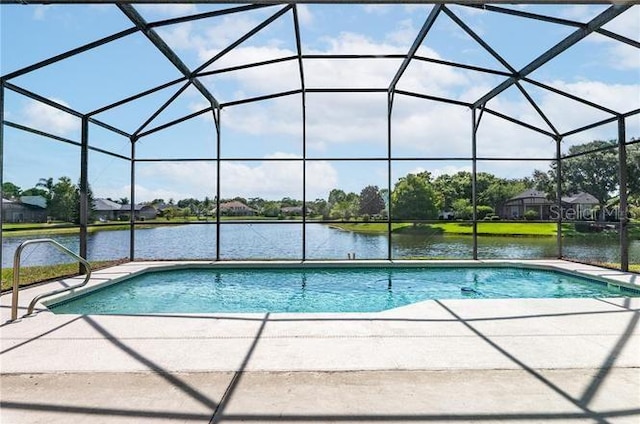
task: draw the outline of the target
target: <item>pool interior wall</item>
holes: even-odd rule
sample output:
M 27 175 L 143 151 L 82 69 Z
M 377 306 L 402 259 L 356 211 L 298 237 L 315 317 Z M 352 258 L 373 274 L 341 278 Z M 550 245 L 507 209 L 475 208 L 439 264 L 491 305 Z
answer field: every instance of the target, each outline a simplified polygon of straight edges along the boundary
M 122 278 L 117 278 L 64 294 L 44 303 L 55 313 L 104 314 L 253 312 L 377 312 L 431 299 L 627 297 L 640 296 L 638 285 L 580 273 L 545 264 L 529 262 L 479 261 L 374 261 L 311 262 L 229 262 L 225 263 L 197 262 L 164 264 L 154 263 Z M 254 278 L 262 270 L 261 279 Z

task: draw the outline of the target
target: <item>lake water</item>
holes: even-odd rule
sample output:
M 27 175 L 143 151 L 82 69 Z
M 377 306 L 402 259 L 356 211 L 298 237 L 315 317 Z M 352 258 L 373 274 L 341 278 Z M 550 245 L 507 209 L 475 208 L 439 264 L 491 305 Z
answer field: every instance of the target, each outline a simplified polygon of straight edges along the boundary
M 220 244 L 220 259 L 302 259 L 302 224 L 277 224 L 249 223 L 244 224 L 221 224 Z M 216 225 L 198 224 L 136 230 L 136 259 L 216 259 Z M 346 232 L 320 224 L 307 224 L 306 239 L 306 259 L 347 259 L 348 254 L 355 254 L 356 259 L 386 259 L 388 242 L 387 235 L 369 235 Z M 401 234 L 392 236 L 392 258 L 397 259 L 421 258 L 468 259 L 472 257 L 472 236 L 422 236 Z M 554 258 L 556 254 L 556 237 L 543 238 L 478 236 L 478 258 L 535 259 L 543 258 Z M 598 261 L 619 262 L 619 247 L 616 237 L 587 236 L 564 239 L 564 257 L 586 261 Z M 127 258 L 129 254 L 129 231 L 102 231 L 90 235 L 88 241 L 89 260 L 103 260 Z M 50 245 L 27 246 L 22 255 L 22 265 L 42 265 L 69 262 L 68 258 Z M 16 247 L 27 237 L 4 237 L 2 249 L 2 267 L 11 267 Z M 55 236 L 51 237 L 76 253 L 79 249 L 78 236 Z M 640 241 L 635 240 L 630 243 L 630 263 L 640 263 Z

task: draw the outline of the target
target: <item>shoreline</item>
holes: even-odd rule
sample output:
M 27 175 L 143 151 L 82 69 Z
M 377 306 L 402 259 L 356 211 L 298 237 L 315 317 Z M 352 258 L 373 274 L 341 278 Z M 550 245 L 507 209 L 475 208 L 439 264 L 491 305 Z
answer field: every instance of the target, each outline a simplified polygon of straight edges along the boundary
M 539 222 L 527 223 L 499 222 L 478 222 L 478 227 L 491 226 L 502 231 L 487 231 L 483 229 L 477 231 L 477 236 L 488 237 L 544 238 L 557 237 L 556 223 L 543 223 Z M 443 223 L 421 224 L 417 227 L 412 227 L 411 224 L 394 223 L 391 232 L 396 235 L 449 236 L 473 236 L 471 224 L 459 222 L 447 222 Z M 27 236 L 74 235 L 80 232 L 80 227 L 62 226 L 55 226 L 50 228 L 2 229 L 2 238 L 9 238 Z M 360 223 L 336 222 L 334 223 L 323 223 L 330 228 L 351 233 L 367 235 L 387 235 L 387 223 Z M 599 237 L 610 238 L 619 237 L 618 231 L 588 232 L 579 232 L 574 229 L 567 229 L 563 232 L 562 237 Z M 87 229 L 88 233 L 93 233 L 103 231 L 124 231 L 129 230 L 129 225 L 117 224 L 90 225 Z M 158 227 L 189 225 L 191 221 L 180 221 L 180 222 L 140 223 L 136 225 L 136 229 L 152 229 Z M 629 233 L 629 240 L 640 240 L 640 226 L 634 231 L 634 224 L 632 224 Z M 540 229 L 544 225 L 543 231 L 538 232 L 532 231 L 536 226 Z M 507 227 L 511 227 L 511 231 L 504 231 Z M 520 232 L 525 226 L 528 231 Z M 212 220 L 209 224 L 216 224 Z

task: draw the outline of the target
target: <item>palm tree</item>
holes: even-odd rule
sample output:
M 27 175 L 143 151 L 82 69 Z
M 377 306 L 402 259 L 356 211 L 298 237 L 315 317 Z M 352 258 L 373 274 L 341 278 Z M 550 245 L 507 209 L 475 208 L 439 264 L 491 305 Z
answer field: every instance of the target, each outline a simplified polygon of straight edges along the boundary
M 53 191 L 54 185 L 55 187 L 54 180 L 51 176 L 50 178 L 40 178 L 38 182 L 35 186 L 37 188 L 41 188 L 45 190 L 46 190 L 46 196 L 47 204 L 49 204 L 52 198 Z

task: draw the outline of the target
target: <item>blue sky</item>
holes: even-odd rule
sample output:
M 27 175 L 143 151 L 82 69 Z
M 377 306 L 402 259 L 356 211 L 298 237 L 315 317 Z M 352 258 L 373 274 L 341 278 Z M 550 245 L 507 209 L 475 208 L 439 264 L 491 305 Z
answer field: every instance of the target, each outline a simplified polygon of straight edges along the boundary
M 307 152 L 302 151 L 301 95 L 223 108 L 221 158 L 249 158 L 253 161 L 224 161 L 220 168 L 222 197 L 302 198 L 302 163 L 294 160 L 306 153 L 307 161 L 307 198 L 326 197 L 331 187 L 358 192 L 369 183 L 385 188 L 389 177 L 386 162 L 372 160 L 360 163 L 345 158 L 378 158 L 387 156 L 386 93 L 307 93 Z M 119 40 L 9 81 L 84 113 L 182 76 L 139 32 Z M 405 54 L 410 48 L 432 5 L 298 5 L 303 54 Z M 106 5 L 0 5 L 2 75 L 132 26 L 116 6 Z M 436 175 L 472 169 L 470 160 L 439 160 L 471 157 L 471 117 L 469 108 L 396 95 L 391 133 L 393 157 L 423 157 L 435 160 L 393 162 L 391 180 L 425 168 Z M 529 76 L 536 80 L 623 113 L 640 107 L 640 50 L 594 33 Z M 572 32 L 572 28 L 453 5 L 450 9 L 515 68 L 520 69 Z M 550 138 L 485 114 L 478 132 L 478 156 L 487 158 L 530 157 L 539 161 L 482 161 L 479 169 L 509 178 L 527 176 L 536 168 L 545 170 L 556 149 Z M 160 27 L 157 32 L 191 69 L 196 69 L 283 6 L 272 6 L 232 15 Z M 6 127 L 3 178 L 27 189 L 42 177 L 79 176 L 79 149 Z M 136 200 L 214 196 L 215 192 L 216 161 L 139 163 L 136 175 Z M 396 88 L 473 103 L 505 77 L 412 60 Z M 306 88 L 387 88 L 400 65 L 399 59 L 305 60 L 304 65 Z M 221 103 L 300 88 L 298 61 L 286 62 L 200 78 Z M 217 154 L 212 115 L 207 114 L 141 139 L 136 146 L 138 158 L 215 158 Z M 505 71 L 504 67 L 442 12 L 417 53 L 422 56 Z M 296 51 L 291 11 L 209 66 L 209 70 L 294 55 Z M 5 94 L 5 119 L 78 141 L 80 136 L 80 120 L 8 90 Z M 522 84 L 562 133 L 611 115 L 525 83 Z M 88 178 L 96 197 L 130 197 L 128 162 L 92 151 Z M 183 84 L 178 84 L 95 117 L 132 133 Z M 489 102 L 488 107 L 545 129 L 547 125 L 514 86 Z M 606 9 L 605 5 L 507 6 L 585 23 Z M 149 22 L 222 8 L 230 5 L 172 5 L 136 5 L 138 12 Z M 147 129 L 207 107 L 206 101 L 194 87 L 189 87 Z M 90 145 L 126 156 L 131 152 L 128 140 L 94 125 L 90 127 Z M 606 25 L 606 29 L 640 42 L 640 6 L 636 5 Z M 563 148 L 595 139 L 616 139 L 617 124 L 609 124 L 565 139 Z M 627 138 L 640 137 L 640 115 L 627 121 Z M 286 159 L 278 162 L 262 162 L 263 157 Z

